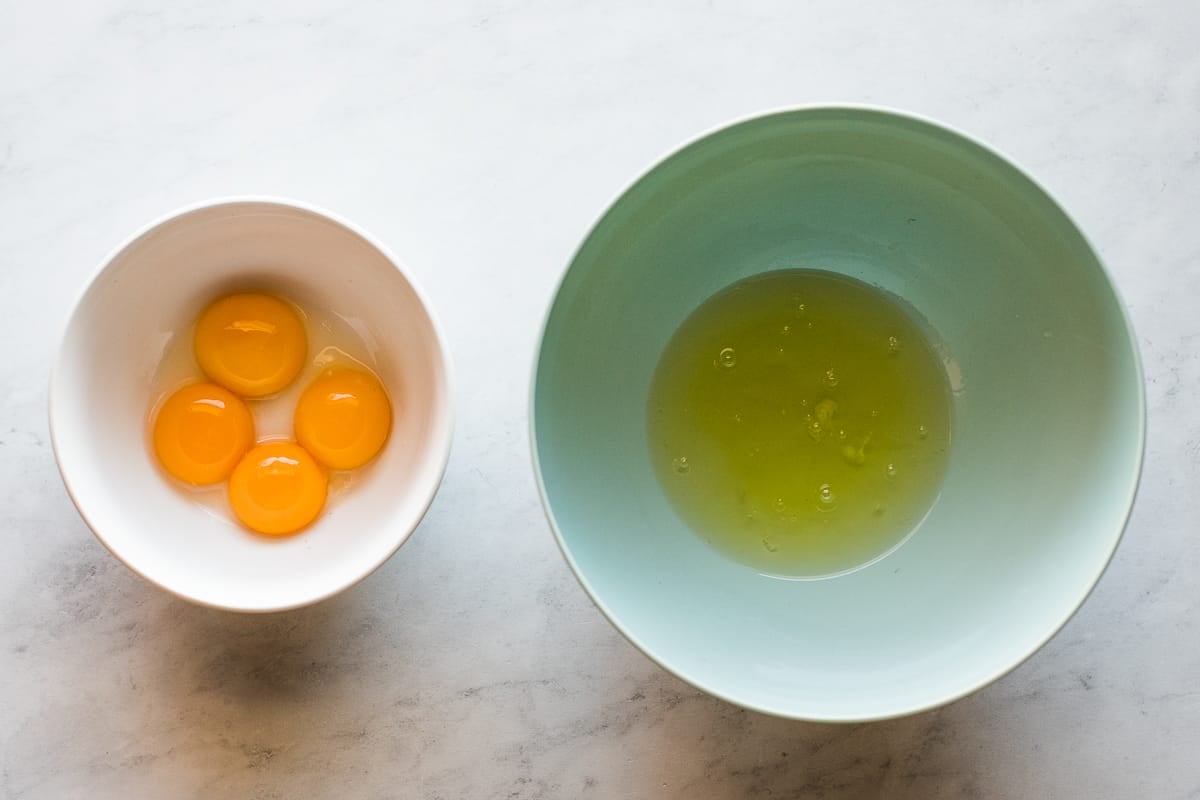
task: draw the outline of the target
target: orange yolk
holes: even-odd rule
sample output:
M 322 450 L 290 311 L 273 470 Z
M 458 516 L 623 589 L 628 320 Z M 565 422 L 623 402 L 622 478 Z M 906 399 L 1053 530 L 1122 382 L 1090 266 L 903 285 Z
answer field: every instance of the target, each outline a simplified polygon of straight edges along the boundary
M 155 453 L 165 470 L 179 480 L 195 485 L 209 485 L 226 479 L 242 457 L 254 444 L 254 423 L 250 412 L 243 401 L 222 387 L 207 382 L 184 387 L 170 396 L 159 411 L 152 428 Z
M 307 340 L 303 321 L 291 305 L 275 297 L 259 294 L 236 294 L 219 299 L 202 312 L 196 324 L 193 341 L 197 362 L 209 379 L 240 395 L 258 397 L 274 394 L 288 385 L 303 368 L 307 353 Z
M 376 456 L 385 444 L 391 430 L 392 412 L 389 400 L 379 380 L 368 372 L 346 368 L 333 368 L 320 375 L 306 388 L 298 402 L 294 418 L 295 438 L 319 461 L 331 469 L 347 470 L 362 466 Z
M 270 442 L 253 447 L 237 465 L 230 479 L 228 495 L 233 511 L 241 522 L 254 531 L 270 535 L 284 535 L 298 531 L 311 523 L 320 513 L 325 503 L 327 492 L 327 477 L 324 471 L 302 447 L 292 442 Z

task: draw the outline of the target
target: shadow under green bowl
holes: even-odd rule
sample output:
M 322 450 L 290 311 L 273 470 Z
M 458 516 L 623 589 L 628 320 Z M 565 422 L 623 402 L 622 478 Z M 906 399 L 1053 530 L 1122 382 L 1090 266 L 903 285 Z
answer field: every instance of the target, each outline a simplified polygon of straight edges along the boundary
M 928 709 L 972 692 L 1016 666 L 1052 636 L 1088 596 L 1117 546 L 1133 501 L 1141 467 L 1145 421 L 1142 377 L 1132 330 L 1108 274 L 1085 237 L 1044 190 L 1003 158 L 960 134 L 921 119 L 882 110 L 837 107 L 786 111 L 739 122 L 689 144 L 650 170 L 611 206 L 588 235 L 565 274 L 546 321 L 534 378 L 531 424 L 535 467 L 548 516 L 568 562 L 594 601 L 620 631 L 655 661 L 697 687 L 742 706 L 787 717 L 834 721 L 880 719 Z M 791 581 L 763 576 L 707 546 L 677 517 L 652 471 L 646 435 L 646 402 L 654 367 L 670 336 L 703 300 L 735 281 L 764 271 L 799 267 L 833 271 L 868 282 L 907 300 L 936 331 L 954 396 L 953 446 L 941 495 L 919 530 L 892 554 L 856 572 L 825 580 Z

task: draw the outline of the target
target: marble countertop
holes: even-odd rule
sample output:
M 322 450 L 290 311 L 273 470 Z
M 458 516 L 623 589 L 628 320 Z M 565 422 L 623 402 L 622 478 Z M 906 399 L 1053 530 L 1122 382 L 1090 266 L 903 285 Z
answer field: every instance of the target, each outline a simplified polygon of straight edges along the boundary
M 1200 798 L 1200 116 L 1200 8 L 1188 0 L 1023 2 L 566 2 L 482 0 L 448 3 L 98 0 L 65 4 L 7 3 L 0 19 L 0 331 L 9 347 L 0 372 L 0 796 L 7 798 L 804 798 Z M 834 727 L 768 718 L 713 700 L 663 672 L 622 639 L 591 605 L 557 552 L 538 503 L 527 456 L 527 381 L 538 325 L 560 270 L 591 222 L 625 182 L 684 139 L 736 116 L 783 105 L 835 100 L 887 104 L 938 118 L 994 144 L 1042 178 L 1096 240 L 1131 308 L 1146 366 L 1150 423 L 1146 468 L 1134 517 L 1115 561 L 1081 612 L 1043 651 L 993 686 L 939 711 L 884 723 Z M 456 364 L 458 429 L 446 481 L 424 525 L 396 557 L 360 586 L 320 606 L 261 618 L 190 607 L 139 580 L 96 543 L 66 497 L 49 451 L 45 407 L 48 363 L 76 288 L 114 244 L 148 219 L 199 198 L 264 192 L 308 200 L 356 220 L 405 258 L 440 312 Z

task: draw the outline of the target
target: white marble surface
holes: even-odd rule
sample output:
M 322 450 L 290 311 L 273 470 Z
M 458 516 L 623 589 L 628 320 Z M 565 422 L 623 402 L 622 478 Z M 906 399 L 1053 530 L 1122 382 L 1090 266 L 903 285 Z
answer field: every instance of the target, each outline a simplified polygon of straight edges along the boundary
M 0 3 L 0 329 L 8 354 L 0 365 L 0 790 L 4 798 L 767 798 L 1200 798 L 1200 89 L 1200 7 L 1193 2 L 734 2 L 421 2 L 82 0 L 66 3 Z M 1145 476 L 1133 521 L 1113 565 L 1078 617 L 1037 656 L 992 687 L 942 710 L 894 722 L 840 727 L 794 723 L 756 715 L 708 698 L 658 669 L 608 627 L 570 575 L 545 525 L 527 462 L 525 403 L 535 332 L 557 276 L 588 225 L 625 181 L 689 135 L 763 107 L 829 100 L 884 103 L 938 117 L 994 143 L 1034 171 L 1083 223 L 1110 263 L 1136 322 L 1148 377 L 1150 433 Z M 142 583 L 96 544 L 64 494 L 48 447 L 44 406 L 48 364 L 71 297 L 107 250 L 137 225 L 176 206 L 214 195 L 253 192 L 297 196 L 361 222 L 409 261 L 440 311 L 456 366 L 459 427 L 445 486 L 418 535 L 373 578 L 318 608 L 265 617 L 242 617 L 191 607 Z

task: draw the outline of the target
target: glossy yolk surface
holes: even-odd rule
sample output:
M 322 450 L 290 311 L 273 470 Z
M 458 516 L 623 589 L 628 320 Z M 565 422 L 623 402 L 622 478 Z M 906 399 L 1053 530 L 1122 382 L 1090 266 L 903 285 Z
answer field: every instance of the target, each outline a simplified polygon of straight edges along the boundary
M 252 415 L 241 399 L 219 386 L 207 382 L 188 386 L 170 395 L 159 411 L 153 424 L 153 439 L 156 456 L 167 472 L 178 479 L 194 485 L 209 485 L 226 479 L 242 457 L 253 445 L 255 433 Z
M 307 340 L 303 321 L 289 304 L 272 296 L 260 294 L 235 294 L 216 300 L 200 315 L 195 328 L 193 343 L 197 362 L 209 379 L 240 395 L 254 397 L 270 395 L 286 387 L 303 367 L 307 353 Z
M 262 534 L 283 535 L 298 531 L 311 523 L 320 513 L 325 503 L 327 492 L 327 477 L 325 472 L 303 448 L 292 442 L 271 442 L 256 446 L 245 455 L 234 470 L 230 479 L 228 496 L 233 510 L 240 521 L 249 528 Z
M 296 439 L 319 461 L 332 469 L 354 469 L 368 462 L 378 454 L 389 436 L 392 420 L 392 409 L 386 393 L 377 377 L 361 370 L 346 368 L 335 368 L 322 373 L 304 391 L 297 405 L 294 422 Z

